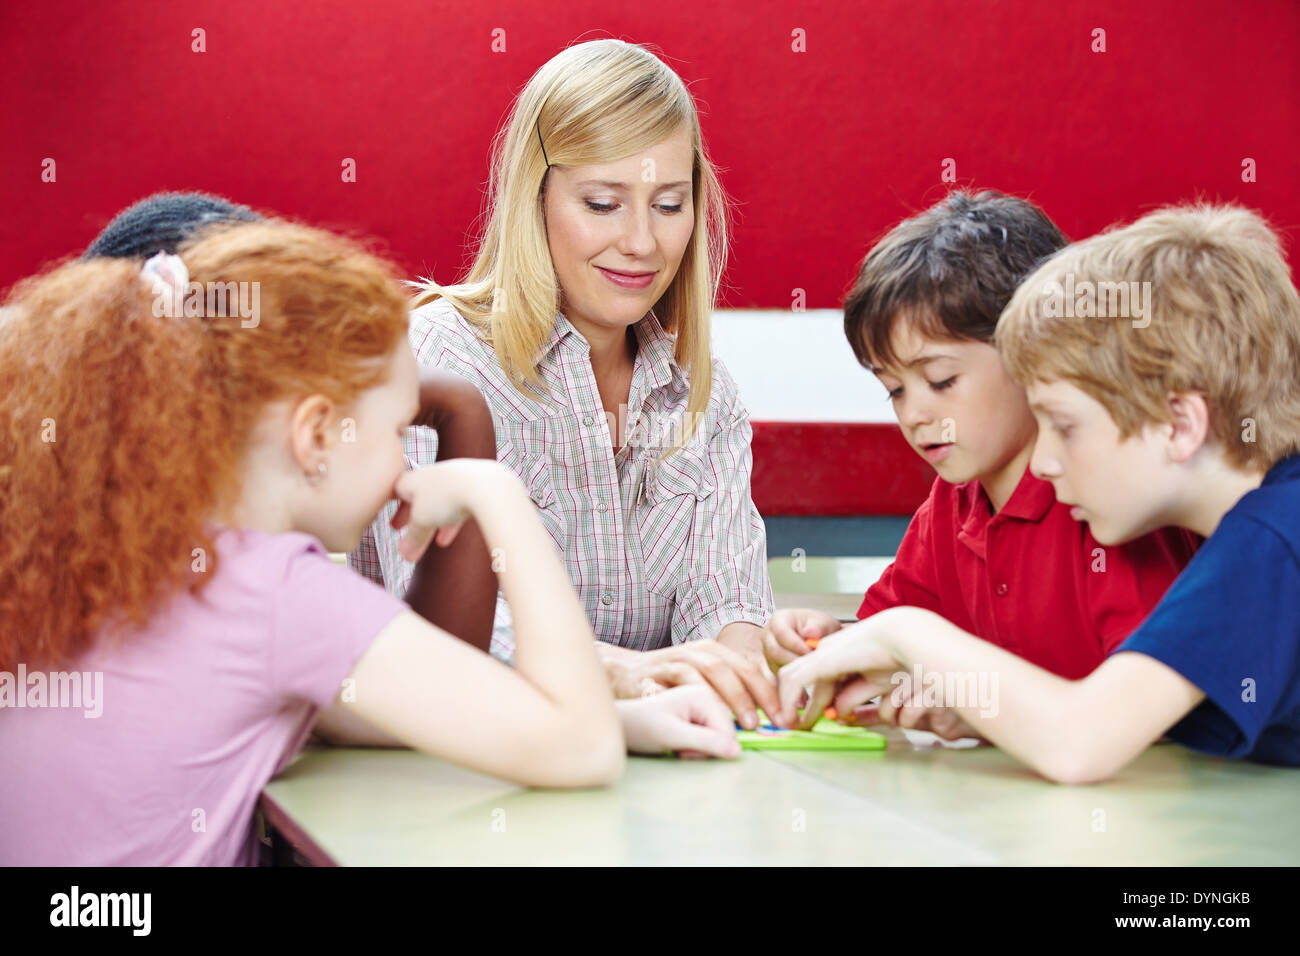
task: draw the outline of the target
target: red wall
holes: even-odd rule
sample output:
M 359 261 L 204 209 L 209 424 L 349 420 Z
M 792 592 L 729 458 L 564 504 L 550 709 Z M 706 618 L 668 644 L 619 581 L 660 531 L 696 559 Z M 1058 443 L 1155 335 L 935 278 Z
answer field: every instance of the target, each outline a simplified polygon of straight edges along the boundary
M 211 190 L 260 208 L 379 235 L 406 269 L 451 278 L 465 262 L 464 237 L 479 212 L 489 141 L 512 96 L 542 62 L 575 39 L 611 35 L 660 47 L 703 102 L 706 135 L 729 192 L 741 203 L 727 305 L 789 307 L 792 288 L 807 289 L 808 307 L 836 306 L 868 241 L 905 212 L 941 196 L 940 161 L 955 157 L 959 181 L 1032 195 L 1076 238 L 1162 203 L 1198 195 L 1247 202 L 1287 229 L 1300 224 L 1300 5 L 1293 0 L 1090 2 L 907 0 L 815 5 L 771 0 L 646 4 L 501 2 L 460 4 L 399 1 L 283 3 L 245 0 L 74 4 L 7 4 L 0 16 L 0 75 L 6 103 L 0 158 L 6 200 L 0 222 L 0 289 L 54 258 L 82 249 L 119 208 L 160 188 Z M 359 182 L 340 182 L 342 157 L 358 160 Z M 1090 53 L 1092 28 L 1106 29 L 1108 53 Z M 207 53 L 190 52 L 192 28 L 207 29 Z M 490 31 L 507 30 L 507 54 L 490 52 Z M 1242 158 L 1258 161 L 1258 183 L 1241 182 Z M 791 53 L 791 29 L 807 31 L 807 54 Z M 57 184 L 39 180 L 44 157 L 57 160 Z

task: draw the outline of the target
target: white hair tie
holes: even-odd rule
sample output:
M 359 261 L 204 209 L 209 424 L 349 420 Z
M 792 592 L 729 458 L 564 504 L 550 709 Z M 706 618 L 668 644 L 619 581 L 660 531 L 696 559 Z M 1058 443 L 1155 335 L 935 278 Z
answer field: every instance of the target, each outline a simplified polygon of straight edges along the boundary
M 183 300 L 189 286 L 189 276 L 187 268 L 179 256 L 160 251 L 145 262 L 140 275 L 150 283 L 155 296 L 154 315 L 159 316 L 166 315 L 172 317 L 183 315 Z

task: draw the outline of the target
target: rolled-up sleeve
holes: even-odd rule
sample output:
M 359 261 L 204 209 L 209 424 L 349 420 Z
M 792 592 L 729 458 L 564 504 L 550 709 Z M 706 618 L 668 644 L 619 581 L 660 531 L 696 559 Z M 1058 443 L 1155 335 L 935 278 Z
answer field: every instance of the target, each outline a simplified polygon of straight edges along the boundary
M 709 438 L 704 475 L 713 483 L 714 493 L 698 502 L 682 581 L 678 589 L 671 631 L 674 645 L 697 639 L 714 639 L 727 624 L 744 621 L 762 628 L 773 614 L 774 601 L 766 564 L 766 539 L 764 523 L 752 501 L 750 483 L 752 463 L 751 428 L 747 411 L 732 391 L 721 427 Z M 730 387 L 734 391 L 726 372 L 716 367 Z

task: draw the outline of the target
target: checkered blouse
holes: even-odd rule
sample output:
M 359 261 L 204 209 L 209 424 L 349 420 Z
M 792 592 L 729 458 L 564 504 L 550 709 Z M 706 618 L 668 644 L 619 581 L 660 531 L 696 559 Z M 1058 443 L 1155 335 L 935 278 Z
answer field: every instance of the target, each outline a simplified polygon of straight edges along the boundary
M 750 497 L 751 427 L 733 380 L 719 361 L 714 359 L 712 392 L 698 432 L 679 451 L 655 463 L 683 423 L 689 382 L 673 356 L 673 340 L 651 312 L 635 326 L 638 346 L 627 410 L 628 441 L 615 456 L 610 424 L 602 406 L 585 339 L 560 312 L 538 367 L 550 397 L 538 400 L 511 385 L 490 346 L 450 303 L 439 299 L 413 312 L 409 338 L 420 364 L 440 367 L 471 381 L 482 391 L 494 416 L 499 460 L 511 468 L 525 484 L 566 567 L 598 639 L 641 651 L 714 636 L 726 625 L 740 620 L 763 626 L 773 610 L 773 598 L 766 570 L 765 527 Z M 389 503 L 349 558 L 351 566 L 399 595 L 404 594 L 414 567 L 397 553 L 398 534 L 388 524 L 397 504 Z M 407 437 L 407 460 L 416 467 L 436 460 L 437 434 L 426 428 L 412 428 Z M 499 591 L 492 643 L 493 655 L 508 661 L 514 655 L 509 609 Z

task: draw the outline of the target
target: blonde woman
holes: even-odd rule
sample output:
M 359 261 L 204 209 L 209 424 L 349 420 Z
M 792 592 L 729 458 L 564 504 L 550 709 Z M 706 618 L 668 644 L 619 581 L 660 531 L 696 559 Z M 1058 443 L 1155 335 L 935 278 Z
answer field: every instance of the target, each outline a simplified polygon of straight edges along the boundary
M 703 682 L 714 688 L 745 726 L 755 727 L 757 705 L 774 714 L 779 700 L 759 643 L 773 604 L 765 563 L 765 532 L 750 495 L 750 424 L 731 377 L 711 355 L 709 325 L 727 249 L 725 197 L 704 149 L 696 107 L 682 80 L 657 57 L 637 45 L 606 39 L 571 46 L 545 64 L 524 88 L 494 145 L 487 223 L 473 267 L 458 285 L 424 280 L 414 304 L 410 340 L 420 363 L 460 374 L 483 391 L 495 419 L 498 457 L 524 481 L 579 594 L 616 693 L 631 697 L 662 686 Z M 356 561 L 360 569 L 398 591 L 412 572 L 397 551 L 397 536 L 382 515 Z M 513 655 L 508 608 L 499 597 L 491 652 L 506 661 Z M 436 435 L 423 428 L 408 437 L 408 454 L 417 465 L 436 460 Z

